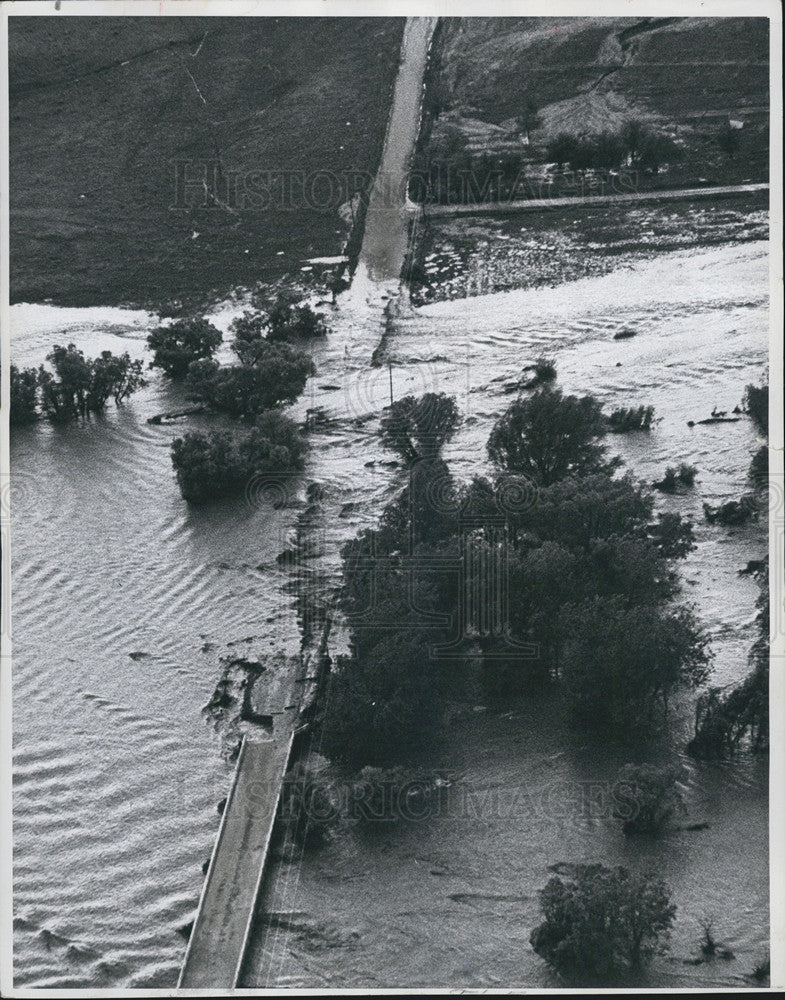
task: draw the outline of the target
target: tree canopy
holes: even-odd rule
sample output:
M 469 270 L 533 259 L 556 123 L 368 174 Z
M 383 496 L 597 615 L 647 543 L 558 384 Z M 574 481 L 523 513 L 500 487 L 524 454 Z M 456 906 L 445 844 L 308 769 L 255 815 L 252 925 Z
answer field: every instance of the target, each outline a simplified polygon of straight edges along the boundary
M 418 398 L 410 395 L 398 400 L 389 407 L 381 421 L 381 440 L 386 446 L 395 451 L 409 464 L 421 459 L 433 459 L 439 455 L 445 443 L 454 435 L 460 420 L 460 416 L 455 400 L 444 393 L 427 393 Z
M 544 919 L 532 932 L 530 940 L 535 951 L 558 970 L 583 976 L 604 977 L 645 964 L 655 954 L 664 950 L 677 908 L 671 903 L 669 891 L 661 881 L 632 873 L 623 867 L 609 868 L 601 864 L 578 866 L 573 879 L 554 876 L 540 893 L 540 904 Z
M 142 364 L 140 360 L 132 361 L 128 352 L 118 356 L 104 350 L 97 359 L 88 359 L 72 343 L 65 348 L 56 344 L 47 356 L 54 373 L 41 366 L 37 372 L 43 412 L 53 421 L 64 422 L 102 411 L 112 396 L 118 405 L 146 383 L 142 375 Z
M 524 475 L 541 485 L 548 486 L 571 474 L 584 475 L 618 466 L 618 461 L 606 460 L 604 446 L 599 443 L 606 435 L 607 423 L 599 403 L 591 396 L 564 396 L 561 390 L 548 386 L 537 391 L 528 397 L 516 400 L 494 426 L 488 442 L 488 453 L 494 464 L 502 471 Z
M 188 385 L 192 396 L 215 410 L 236 417 L 249 418 L 278 405 L 294 402 L 303 391 L 308 377 L 315 371 L 311 357 L 288 344 L 272 344 L 264 340 L 256 354 L 254 363 L 222 366 L 213 360 L 204 360 L 193 363 L 189 368 Z
M 214 350 L 222 343 L 222 333 L 212 324 L 204 318 L 182 318 L 167 326 L 161 326 L 152 331 L 147 339 L 148 347 L 155 353 L 150 367 L 160 367 L 169 378 L 177 379 L 185 377 L 192 362 L 213 357 Z

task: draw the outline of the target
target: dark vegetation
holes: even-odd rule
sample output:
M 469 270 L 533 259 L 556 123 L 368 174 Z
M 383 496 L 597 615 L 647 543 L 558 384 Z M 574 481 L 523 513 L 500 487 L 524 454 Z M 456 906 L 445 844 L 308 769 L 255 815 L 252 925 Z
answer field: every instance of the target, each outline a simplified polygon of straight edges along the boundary
M 654 407 L 642 405 L 638 407 L 622 408 L 614 410 L 608 417 L 609 429 L 615 433 L 624 433 L 642 430 L 650 431 L 654 415 Z
M 663 950 L 677 911 L 663 883 L 647 876 L 636 875 L 621 867 L 611 868 L 598 864 L 578 866 L 573 878 L 552 877 L 540 894 L 543 922 L 532 931 L 530 940 L 534 950 L 556 969 L 562 972 L 606 979 L 624 971 L 640 969 L 655 954 Z
M 37 369 L 19 369 L 11 365 L 10 380 L 11 384 L 9 417 L 11 424 L 17 425 L 34 422 L 38 417 L 38 403 L 44 415 L 54 422 L 64 423 L 102 412 L 111 398 L 118 405 L 145 384 L 142 374 L 142 361 L 132 361 L 128 353 L 117 356 L 105 350 L 96 359 L 87 359 L 82 351 L 70 343 L 66 348 L 56 344 L 46 358 L 52 370 L 42 365 Z
M 301 395 L 308 377 L 316 371 L 309 355 L 289 345 L 264 341 L 256 350 L 253 364 L 221 365 L 213 360 L 194 362 L 188 371 L 188 388 L 193 399 L 205 404 L 213 410 L 237 418 L 252 418 L 260 413 L 277 405 L 294 402 Z
M 761 590 L 758 602 L 757 624 L 758 636 L 750 652 L 751 670 L 742 682 L 724 689 L 712 687 L 698 699 L 695 712 L 695 732 L 688 748 L 693 755 L 700 758 L 716 759 L 731 756 L 741 746 L 746 744 L 754 751 L 760 752 L 769 749 L 769 682 L 770 608 L 768 579 L 768 563 L 757 575 Z
M 621 822 L 625 833 L 657 833 L 671 821 L 677 812 L 685 812 L 686 808 L 678 786 L 678 773 L 674 768 L 627 764 L 619 773 L 614 789 L 614 794 L 617 804 L 615 815 Z
M 750 651 L 750 671 L 742 682 L 723 689 L 712 687 L 698 699 L 695 712 L 695 732 L 688 749 L 696 756 L 703 758 L 720 758 L 732 755 L 741 746 L 747 745 L 755 752 L 767 751 L 769 744 L 769 686 L 770 608 L 768 562 L 768 558 L 759 562 L 751 561 L 746 571 L 753 572 L 761 588 L 756 619 L 758 635 Z M 704 504 L 706 520 L 726 525 L 736 525 L 758 516 L 762 502 L 761 495 L 768 492 L 768 446 L 764 445 L 756 451 L 751 460 L 749 478 L 756 492 L 743 495 L 738 501 L 729 501 L 714 509 Z M 747 385 L 744 404 L 759 432 L 766 437 L 768 433 L 768 379 L 759 386 Z
M 545 32 L 541 18 L 456 18 L 445 22 L 437 58 L 429 73 L 428 137 L 419 150 L 413 196 L 442 202 L 554 196 L 768 180 L 768 27 L 765 19 L 679 18 L 550 18 Z
M 604 447 L 598 443 L 605 433 L 606 420 L 597 401 L 592 397 L 564 397 L 560 389 L 547 388 L 514 402 L 493 429 L 488 444 L 488 453 L 495 465 L 504 472 L 530 477 L 535 483 L 548 486 L 570 474 L 583 475 L 597 471 L 609 471 L 618 465 L 618 460 L 606 460 Z
M 20 369 L 14 365 L 10 365 L 10 397 L 9 420 L 11 425 L 22 425 L 31 423 L 37 420 L 38 372 L 34 369 Z
M 697 473 L 697 468 L 686 463 L 681 463 L 678 468 L 671 467 L 667 467 L 662 479 L 652 484 L 655 489 L 667 494 L 675 494 L 682 488 L 687 489 L 691 488 L 694 484 Z
M 407 463 L 406 484 L 385 509 L 376 528 L 365 530 L 345 546 L 342 603 L 351 630 L 351 654 L 337 662 L 322 715 L 322 748 L 329 757 L 359 766 L 389 767 L 423 751 L 438 737 L 439 723 L 449 702 L 459 701 L 470 677 L 497 693 L 522 694 L 534 683 L 555 685 L 580 723 L 600 728 L 609 738 L 624 740 L 659 724 L 675 691 L 702 685 L 708 674 L 709 655 L 706 638 L 690 610 L 671 606 L 677 587 L 672 561 L 693 547 L 692 527 L 674 513 L 653 518 L 653 496 L 628 476 L 615 477 L 618 462 L 606 454 L 607 419 L 593 397 L 576 398 L 548 386 L 514 402 L 494 427 L 487 447 L 497 469 L 493 477 L 461 485 L 454 480 L 440 452 L 460 419 L 453 400 L 441 394 L 398 400 L 382 418 L 382 440 Z M 464 559 L 506 566 L 510 614 L 502 619 L 503 595 L 488 581 L 487 592 L 470 598 L 459 568 Z M 460 670 L 452 657 L 460 649 Z
M 190 432 L 172 442 L 172 463 L 183 498 L 196 503 L 207 502 L 218 496 L 244 489 L 255 476 L 271 479 L 302 469 L 306 445 L 294 421 L 282 414 L 271 411 L 259 415 L 254 425 L 248 429 L 227 431 Z
M 704 503 L 703 507 L 706 520 L 710 523 L 717 523 L 727 526 L 737 526 L 759 517 L 764 500 L 769 488 L 768 459 L 768 444 L 759 447 L 752 457 L 748 473 L 748 481 L 753 488 L 752 492 L 745 493 L 737 500 L 731 500 L 714 507 Z M 759 434 L 766 439 L 768 435 L 768 401 L 769 391 L 767 376 L 759 387 L 751 384 L 746 387 L 743 401 L 745 410 L 751 418 Z
M 171 379 L 180 379 L 186 376 L 191 363 L 200 360 L 212 358 L 214 351 L 221 343 L 223 338 L 219 330 L 203 318 L 184 318 L 175 321 L 171 325 L 158 327 L 147 338 L 147 346 L 154 354 L 150 367 L 160 367 Z
M 764 436 L 768 436 L 768 415 L 769 393 L 768 381 L 766 380 L 760 387 L 751 384 L 746 387 L 744 400 L 746 408 L 759 432 Z
M 173 295 L 197 306 L 238 286 L 277 278 L 308 257 L 342 254 L 354 219 L 361 209 L 354 192 L 366 192 L 379 162 L 399 54 L 404 18 L 278 18 L 194 17 L 148 18 L 118 17 L 71 20 L 17 16 L 9 26 L 10 123 L 11 301 L 51 300 L 64 304 L 133 302 L 157 307 Z M 177 201 L 176 174 L 182 168 L 191 184 L 184 200 Z
M 235 338 L 232 346 L 240 362 L 223 366 L 211 356 L 221 340 L 221 334 L 205 320 L 185 318 L 153 332 L 147 343 L 157 352 L 155 362 L 172 378 L 185 376 L 190 397 L 208 411 L 244 421 L 244 429 L 189 433 L 172 442 L 172 462 L 183 498 L 200 504 L 220 495 L 239 491 L 256 477 L 274 477 L 302 470 L 306 444 L 294 422 L 276 408 L 294 402 L 301 394 L 310 375 L 315 371 L 312 359 L 304 350 L 286 340 L 326 335 L 322 319 L 306 305 L 297 305 L 293 297 L 282 295 L 271 301 L 267 311 L 246 312 L 233 323 Z

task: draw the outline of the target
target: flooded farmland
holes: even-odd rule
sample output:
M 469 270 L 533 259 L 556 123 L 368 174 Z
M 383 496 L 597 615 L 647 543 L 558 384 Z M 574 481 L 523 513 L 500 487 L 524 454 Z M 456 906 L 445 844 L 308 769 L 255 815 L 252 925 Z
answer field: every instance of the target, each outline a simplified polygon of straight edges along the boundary
M 282 506 L 248 496 L 197 509 L 182 502 L 171 471 L 168 444 L 184 427 L 147 425 L 147 417 L 184 402 L 160 377 L 121 408 L 79 427 L 38 426 L 15 431 L 11 459 L 15 475 L 13 557 L 16 985 L 172 987 L 184 949 L 179 927 L 193 914 L 229 775 L 219 741 L 201 714 L 231 642 L 257 657 L 297 647 L 297 617 L 278 554 L 286 546 L 311 480 L 325 484 L 325 527 L 314 563 L 327 589 L 334 584 L 340 543 L 369 521 L 403 475 L 390 464 L 365 465 L 388 394 L 387 371 L 368 369 L 377 329 L 356 300 L 336 312 L 328 344 L 314 349 L 318 372 L 294 412 L 316 407 L 332 418 L 315 434 L 307 467 Z M 439 814 L 369 842 L 347 827 L 321 851 L 276 867 L 270 879 L 270 908 L 300 913 L 299 923 L 268 938 L 253 961 L 258 986 L 554 986 L 556 982 L 527 943 L 550 864 L 598 860 L 661 873 L 679 906 L 670 955 L 653 963 L 648 985 L 739 987 L 768 949 L 767 762 L 742 755 L 731 763 L 696 763 L 682 754 L 691 722 L 691 704 L 677 706 L 669 739 L 646 753 L 681 763 L 690 816 L 709 823 L 707 830 L 671 833 L 655 842 L 625 840 L 593 791 L 613 779 L 626 754 L 572 733 L 556 705 L 544 697 L 518 704 L 480 705 L 455 720 L 431 761 L 464 791 Z M 698 466 L 696 490 L 661 503 L 695 519 L 698 547 L 682 564 L 683 598 L 693 603 L 712 636 L 717 684 L 745 674 L 758 587 L 737 570 L 766 551 L 765 523 L 730 529 L 704 523 L 701 505 L 739 496 L 757 440 L 752 423 L 687 427 L 717 406 L 730 410 L 765 368 L 768 340 L 768 251 L 763 210 L 722 205 L 634 211 L 612 223 L 634 250 L 605 254 L 586 216 L 564 230 L 570 237 L 535 237 L 547 281 L 527 281 L 531 258 L 510 263 L 522 221 L 443 223 L 423 304 L 396 322 L 389 343 L 395 395 L 445 390 L 456 396 L 465 421 L 444 455 L 461 479 L 484 469 L 487 436 L 524 364 L 544 353 L 555 359 L 564 391 L 594 393 L 606 406 L 652 404 L 659 419 L 651 433 L 610 439 L 635 476 L 650 482 L 681 460 Z M 89 355 L 106 348 L 139 356 L 155 316 L 110 309 L 68 310 L 21 305 L 12 309 L 14 362 L 38 365 L 53 344 L 73 341 Z M 736 958 L 691 966 L 707 918 Z M 482 228 L 511 235 L 507 258 L 482 251 Z M 663 238 L 639 249 L 646 225 Z M 571 262 L 596 258 L 598 271 L 574 269 Z M 236 306 L 217 310 L 224 328 Z M 633 339 L 613 340 L 622 329 L 634 329 Z

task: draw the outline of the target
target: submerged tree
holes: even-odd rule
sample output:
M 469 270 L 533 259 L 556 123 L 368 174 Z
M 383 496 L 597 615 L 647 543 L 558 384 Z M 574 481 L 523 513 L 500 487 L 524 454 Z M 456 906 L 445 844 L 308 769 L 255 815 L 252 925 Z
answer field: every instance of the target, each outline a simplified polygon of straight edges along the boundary
M 678 786 L 678 773 L 675 768 L 628 764 L 621 769 L 613 789 L 615 805 L 614 816 L 621 821 L 625 833 L 655 833 L 661 830 L 677 813 L 687 811 Z
M 215 431 L 208 433 L 192 432 L 172 442 L 172 463 L 183 498 L 196 503 L 207 502 L 221 495 L 242 489 L 256 476 L 273 476 L 298 471 L 302 468 L 306 445 L 294 422 L 280 413 L 270 412 L 261 415 L 252 429 L 243 432 Z
M 767 380 L 761 386 L 747 385 L 745 392 L 745 401 L 746 407 L 757 428 L 763 436 L 768 436 L 768 406 L 769 388 Z
M 759 574 L 761 592 L 757 604 L 757 620 L 758 636 L 750 652 L 751 671 L 741 683 L 725 689 L 711 688 L 699 698 L 696 706 L 694 736 L 687 749 L 696 757 L 713 759 L 731 756 L 746 739 L 752 751 L 766 751 L 769 743 L 769 661 L 770 639 L 770 602 L 768 580 L 768 564 Z
M 606 460 L 604 447 L 600 442 L 607 432 L 607 422 L 598 401 L 591 396 L 564 396 L 560 390 L 547 386 L 529 397 L 516 400 L 494 426 L 488 442 L 488 453 L 497 468 L 505 472 L 523 475 L 544 486 L 548 486 L 571 474 L 582 475 L 613 469 L 621 463 L 618 459 Z
M 161 326 L 152 331 L 147 339 L 148 347 L 155 353 L 150 367 L 160 367 L 168 377 L 174 379 L 183 378 L 187 375 L 190 364 L 198 360 L 212 358 L 215 350 L 222 342 L 222 334 L 213 324 L 202 318 L 182 318 L 167 326 Z
M 11 425 L 17 426 L 34 422 L 37 418 L 38 372 L 34 368 L 20 369 L 14 365 L 10 365 L 10 397 L 9 420 Z
M 330 759 L 357 764 L 385 765 L 431 741 L 439 713 L 440 678 L 437 663 L 429 654 L 429 642 L 434 638 L 421 628 L 404 630 L 399 627 L 366 651 L 340 661 L 330 683 L 329 700 L 322 727 L 321 746 Z
M 54 374 L 41 365 L 38 374 L 42 407 L 45 414 L 55 422 L 64 422 L 103 410 L 109 399 L 113 397 L 117 405 L 146 383 L 142 376 L 142 361 L 132 361 L 127 352 L 118 357 L 105 350 L 97 359 L 86 359 L 82 351 L 70 344 L 65 348 L 56 344 L 47 357 L 54 370 Z
M 454 398 L 442 393 L 427 393 L 420 397 L 407 396 L 398 400 L 390 406 L 381 421 L 381 434 L 383 443 L 400 455 L 408 465 L 422 459 L 434 459 L 438 457 L 445 443 L 454 435 L 460 420 L 460 414 Z
M 315 371 L 311 357 L 288 344 L 273 344 L 263 341 L 252 364 L 222 366 L 212 359 L 192 363 L 188 375 L 188 386 L 193 397 L 217 411 L 226 413 L 234 417 L 252 417 L 277 405 L 294 402 L 303 391 L 308 377 Z
M 540 904 L 544 920 L 531 934 L 530 941 L 535 951 L 557 970 L 581 976 L 604 977 L 643 965 L 656 953 L 663 952 L 676 911 L 668 890 L 661 881 L 632 873 L 621 867 L 611 868 L 597 864 L 578 866 L 573 879 L 552 878 L 540 893 Z
M 669 610 L 644 604 L 626 608 L 614 597 L 597 598 L 565 609 L 561 617 L 562 638 L 559 657 L 560 677 L 576 715 L 586 723 L 607 728 L 616 736 L 627 738 L 642 725 L 651 724 L 657 710 L 666 711 L 671 696 L 680 689 L 698 687 L 708 677 L 710 657 L 707 638 L 688 609 Z

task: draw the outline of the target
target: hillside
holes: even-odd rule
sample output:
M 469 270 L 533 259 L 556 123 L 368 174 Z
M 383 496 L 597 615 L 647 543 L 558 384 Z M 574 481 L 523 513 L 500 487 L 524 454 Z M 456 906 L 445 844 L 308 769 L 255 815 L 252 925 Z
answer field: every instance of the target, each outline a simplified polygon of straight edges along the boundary
M 63 303 L 160 303 L 183 297 L 201 297 L 299 268 L 308 257 L 340 254 L 348 236 L 347 212 L 338 211 L 357 185 L 368 183 L 380 156 L 404 19 L 378 18 L 9 18 L 11 273 L 11 301 L 51 300 Z M 209 178 L 209 195 L 193 185 L 177 191 L 177 163 L 188 179 Z M 272 194 L 265 204 L 266 171 L 273 171 Z
M 632 118 L 678 141 L 687 156 L 678 171 L 686 177 L 727 183 L 747 179 L 765 181 L 768 175 L 769 52 L 768 21 L 762 18 L 580 18 L 480 18 L 448 19 L 444 24 L 439 57 L 431 78 L 431 95 L 438 112 L 433 129 L 434 140 L 458 130 L 471 152 L 504 153 L 517 150 L 534 162 L 542 162 L 547 141 L 563 131 L 580 137 L 616 129 Z M 720 125 L 736 121 L 740 148 L 732 163 L 718 155 L 716 136 Z M 529 102 L 538 116 L 524 150 L 518 123 Z

